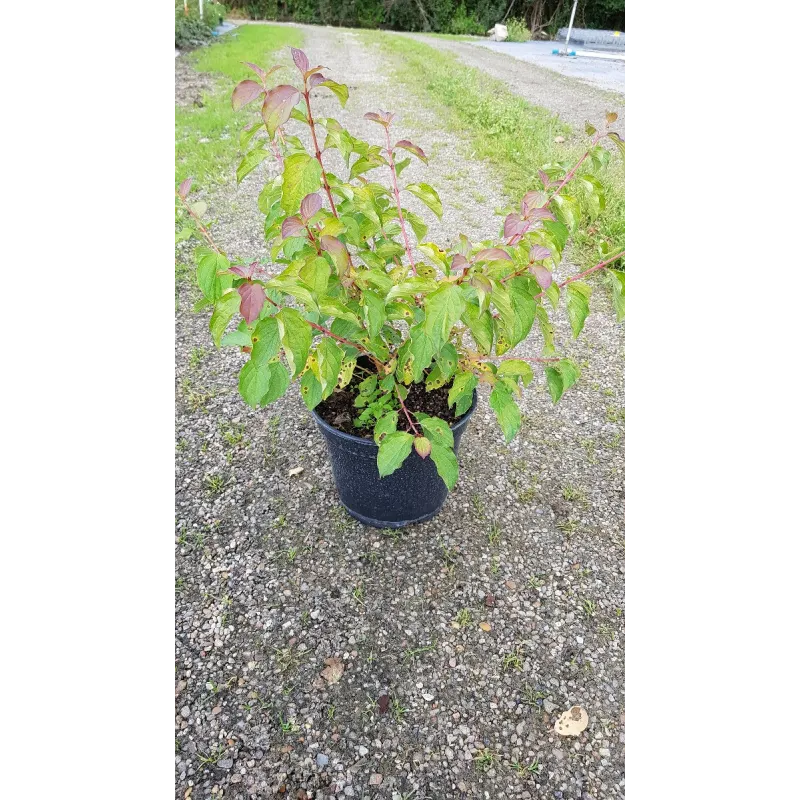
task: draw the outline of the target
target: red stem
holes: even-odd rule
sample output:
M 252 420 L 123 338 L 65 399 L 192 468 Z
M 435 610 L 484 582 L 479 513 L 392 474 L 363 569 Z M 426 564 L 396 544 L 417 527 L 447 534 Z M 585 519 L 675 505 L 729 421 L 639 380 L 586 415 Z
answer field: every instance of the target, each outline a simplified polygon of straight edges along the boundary
M 180 194 L 176 192 L 176 195 L 179 199 L 184 207 L 195 221 L 204 237 L 211 247 L 213 249 L 218 253 L 222 254 L 222 250 L 217 246 L 208 230 L 199 217 L 191 208 L 184 198 Z
M 407 234 L 406 228 L 401 206 L 396 170 L 393 155 L 393 149 L 390 142 L 389 131 L 389 126 L 385 125 L 388 158 L 391 171 L 394 192 L 399 220 L 405 244 L 407 254 L 413 274 L 416 275 L 415 263 L 412 254 L 409 238 Z
M 322 181 L 331 206 L 332 212 L 337 219 L 339 217 L 332 195 L 331 189 L 327 179 L 320 149 L 318 143 L 315 131 L 315 127 L 310 104 L 310 93 L 307 88 L 303 94 L 306 104 L 310 129 L 316 157 L 322 169 Z
M 419 430 L 414 423 L 404 402 L 396 386 L 396 393 L 402 409 L 415 436 L 419 436 L 420 434 Z

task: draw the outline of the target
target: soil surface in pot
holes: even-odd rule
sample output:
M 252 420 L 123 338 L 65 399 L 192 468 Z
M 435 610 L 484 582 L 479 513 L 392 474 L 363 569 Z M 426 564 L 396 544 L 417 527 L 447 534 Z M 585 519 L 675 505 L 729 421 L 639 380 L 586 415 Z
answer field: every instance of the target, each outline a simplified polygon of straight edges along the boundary
M 343 389 L 336 389 L 333 394 L 314 409 L 318 415 L 333 427 L 346 433 L 368 439 L 373 439 L 373 425 L 357 428 L 352 423 L 364 409 L 355 407 L 354 402 L 358 395 L 357 385 L 351 384 Z M 457 416 L 452 408 L 448 407 L 447 396 L 452 385 L 452 380 L 440 388 L 427 391 L 424 383 L 413 383 L 408 386 L 408 396 L 405 401 L 408 412 L 421 412 L 440 418 L 452 426 L 463 415 Z M 397 431 L 410 431 L 410 426 L 404 414 L 399 409 Z

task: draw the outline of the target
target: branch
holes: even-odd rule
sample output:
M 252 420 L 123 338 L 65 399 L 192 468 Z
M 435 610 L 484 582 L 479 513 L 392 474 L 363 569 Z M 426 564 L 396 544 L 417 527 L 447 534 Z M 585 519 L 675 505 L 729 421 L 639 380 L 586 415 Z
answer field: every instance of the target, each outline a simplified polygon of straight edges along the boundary
M 625 255 L 625 251 L 623 250 L 615 256 L 588 269 L 558 284 L 559 288 L 561 288 L 590 274 L 603 268 L 604 268 L 618 260 Z M 536 299 L 543 296 L 546 292 L 541 292 L 532 298 Z
M 395 386 L 396 393 L 401 407 L 404 412 L 410 426 L 415 436 L 420 436 L 419 430 L 416 426 L 412 419 L 406 406 L 398 390 L 398 386 Z
M 401 207 L 397 176 L 393 155 L 393 150 L 390 143 L 389 132 L 389 126 L 386 124 L 385 129 L 387 145 L 387 150 L 391 172 L 395 199 L 398 212 L 399 221 L 404 239 L 407 254 L 413 274 L 417 274 L 409 240 Z
M 318 143 L 315 131 L 315 127 L 310 104 L 310 91 L 306 88 L 303 94 L 305 100 L 312 139 L 315 151 L 315 156 L 322 170 L 322 181 L 331 206 L 332 212 L 337 219 L 339 216 L 332 195 L 331 189 L 327 179 L 320 149 Z
M 214 241 L 210 232 L 199 217 L 192 209 L 183 197 L 176 191 L 176 195 L 182 204 L 196 223 L 201 232 L 212 249 L 218 253 L 224 255 L 223 251 L 219 247 Z

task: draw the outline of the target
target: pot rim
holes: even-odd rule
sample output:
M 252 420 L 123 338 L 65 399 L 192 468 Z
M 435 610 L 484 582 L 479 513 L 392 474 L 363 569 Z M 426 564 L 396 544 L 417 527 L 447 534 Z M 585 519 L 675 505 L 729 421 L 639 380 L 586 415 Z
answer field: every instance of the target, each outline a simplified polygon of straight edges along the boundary
M 318 426 L 341 438 L 372 447 L 377 450 L 378 446 L 374 439 L 356 436 L 345 432 L 338 429 L 328 423 L 312 408 L 311 412 Z M 449 426 L 451 431 L 455 431 L 466 424 L 477 407 L 478 399 L 477 389 L 473 389 L 473 401 L 467 412 L 453 424 Z

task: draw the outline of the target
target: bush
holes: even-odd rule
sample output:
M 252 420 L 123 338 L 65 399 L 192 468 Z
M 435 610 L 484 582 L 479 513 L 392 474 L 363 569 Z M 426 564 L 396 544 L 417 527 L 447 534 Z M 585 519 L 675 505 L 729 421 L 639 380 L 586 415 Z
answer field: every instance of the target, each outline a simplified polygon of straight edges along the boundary
M 530 40 L 531 36 L 530 30 L 523 19 L 512 18 L 506 21 L 508 32 L 508 41 L 515 42 L 525 42 Z
M 401 183 L 400 175 L 413 157 L 427 165 L 425 151 L 407 139 L 395 140 L 394 114 L 382 111 L 363 114 L 374 124 L 375 144 L 357 138 L 332 118 L 313 118 L 310 89 L 326 88 L 345 106 L 349 88 L 325 77 L 303 51 L 292 49 L 297 84 L 270 85 L 270 72 L 250 64 L 256 78 L 245 79 L 233 89 L 232 106 L 236 111 L 256 101 L 240 141 L 245 154 L 236 174 L 239 183 L 268 158 L 276 158 L 281 174 L 269 179 L 257 198 L 272 264 L 226 257 L 201 219 L 207 204 L 188 201 L 192 179 L 183 180 L 178 190 L 185 227 L 177 235 L 183 240 L 196 237 L 197 279 L 203 298 L 195 308 L 214 307 L 209 324 L 214 345 L 235 347 L 249 358 L 240 365 L 239 392 L 246 403 L 257 409 L 279 400 L 295 378 L 309 410 L 351 385 L 352 426 L 377 443 L 377 468 L 381 478 L 397 470 L 414 449 L 421 458 L 430 457 L 450 490 L 459 475 L 449 422 L 422 411 L 424 392 L 447 390 L 447 415 L 454 419 L 468 412 L 479 382 L 491 391 L 489 400 L 507 444 L 518 432 L 523 421 L 517 399 L 534 378 L 532 363 L 541 367 L 554 404 L 580 378 L 579 364 L 559 354 L 551 314 L 563 308 L 574 339 L 583 331 L 593 287 L 579 279 L 605 269 L 618 319 L 624 318 L 624 273 L 612 267 L 625 253 L 608 254 L 595 266 L 557 283 L 554 276 L 570 236 L 590 228 L 605 206 L 605 190 L 600 178 L 611 155 L 601 142 L 608 139 L 624 152 L 624 141 L 611 128 L 618 115 L 609 113 L 600 132 L 587 123 L 588 149 L 572 167 L 562 162 L 544 165 L 515 209 L 506 215 L 498 238 L 474 243 L 449 231 L 449 250 L 427 240 L 428 224 L 422 216 L 402 205 L 413 196 L 441 221 L 444 207 L 436 190 L 427 183 Z M 314 140 L 325 130 L 324 150 L 337 149 L 350 169 L 347 179 L 327 171 L 318 146 L 312 155 L 298 136 L 277 134 L 286 124 L 309 126 Z M 506 356 L 507 352 L 530 337 L 535 324 L 542 341 L 541 358 Z M 380 167 L 391 176 L 388 186 L 364 176 Z
M 484 35 L 486 29 L 479 19 L 476 18 L 472 12 L 467 12 L 463 2 L 457 8 L 448 28 L 449 33 L 457 35 Z
M 212 29 L 217 26 L 227 13 L 226 7 L 220 3 L 204 2 L 204 17 L 200 18 L 198 0 L 190 0 L 188 17 L 185 13 L 183 0 L 175 0 L 175 47 L 181 49 L 188 49 L 197 47 L 208 42 L 212 39 Z

